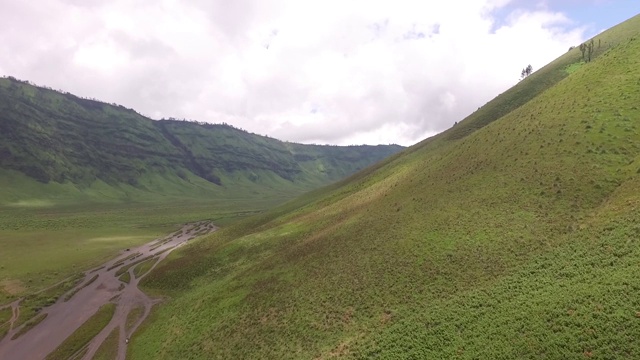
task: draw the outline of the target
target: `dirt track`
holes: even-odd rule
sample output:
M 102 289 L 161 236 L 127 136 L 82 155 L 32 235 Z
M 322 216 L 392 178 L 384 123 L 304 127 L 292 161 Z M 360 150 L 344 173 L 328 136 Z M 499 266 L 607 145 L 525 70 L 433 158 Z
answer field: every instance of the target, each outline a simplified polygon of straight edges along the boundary
M 120 280 L 116 272 L 120 269 L 148 258 L 158 259 L 153 266 L 154 267 L 174 249 L 195 237 L 218 229 L 210 223 L 203 222 L 186 225 L 176 233 L 141 246 L 124 251 L 116 258 L 95 269 L 85 272 L 84 280 L 68 293 L 74 295 L 65 303 L 65 294 L 54 304 L 40 311 L 48 316 L 25 334 L 12 341 L 11 337 L 21 328 L 12 328 L 18 317 L 20 300 L 1 307 L 12 306 L 13 316 L 11 320 L 11 329 L 0 342 L 0 359 L 43 359 L 85 322 L 103 305 L 112 302 L 117 305 L 115 313 L 109 324 L 81 351 L 86 352 L 82 359 L 91 359 L 102 343 L 114 328 L 119 328 L 118 360 L 124 360 L 126 355 L 127 340 L 150 313 L 151 309 L 159 300 L 150 298 L 138 288 L 138 283 L 146 274 L 136 278 L 134 272 L 136 265 L 132 265 L 127 271 L 131 279 L 128 285 Z M 135 308 L 144 308 L 143 315 L 127 330 L 126 323 L 128 314 Z M 92 282 L 90 281 L 97 275 L 99 276 Z

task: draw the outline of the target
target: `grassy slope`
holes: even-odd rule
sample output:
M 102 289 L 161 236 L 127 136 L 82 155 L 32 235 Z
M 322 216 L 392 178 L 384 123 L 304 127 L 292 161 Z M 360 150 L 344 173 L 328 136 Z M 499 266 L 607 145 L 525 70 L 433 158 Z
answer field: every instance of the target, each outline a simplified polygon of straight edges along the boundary
M 600 35 L 612 47 L 590 64 L 571 66 L 577 57 L 571 52 L 525 81 L 489 105 L 497 115 L 514 92 L 527 93 L 526 86 L 538 77 L 548 78 L 549 87 L 499 119 L 471 117 L 454 128 L 344 182 L 341 186 L 312 193 L 268 214 L 244 220 L 178 252 L 145 279 L 146 288 L 172 296 L 173 300 L 159 308 L 132 344 L 132 358 L 173 358 L 188 354 L 192 358 L 328 358 L 333 356 L 392 358 L 599 358 L 640 356 L 640 345 L 635 341 L 640 335 L 640 280 L 637 276 L 640 203 L 640 135 L 638 130 L 640 87 L 640 17 Z M 570 66 L 571 76 L 553 77 Z M 459 136 L 461 128 L 475 129 Z
M 461 138 L 498 119 L 521 106 L 565 78 L 583 64 L 582 55 L 577 45 L 576 47 L 546 66 L 538 70 L 521 82 L 520 86 L 515 86 L 486 104 L 468 117 L 452 130 L 448 131 L 444 138 L 452 140 Z M 592 57 L 596 58 L 621 41 L 637 34 L 637 27 L 634 20 L 617 25 L 615 30 L 599 34 L 594 40 L 595 48 Z

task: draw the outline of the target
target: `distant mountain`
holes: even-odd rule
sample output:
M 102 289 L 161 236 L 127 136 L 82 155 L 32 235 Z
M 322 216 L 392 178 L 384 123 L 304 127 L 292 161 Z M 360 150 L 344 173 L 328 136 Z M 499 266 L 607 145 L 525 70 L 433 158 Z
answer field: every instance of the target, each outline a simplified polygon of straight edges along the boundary
M 126 193 L 151 194 L 164 191 L 168 182 L 172 191 L 183 196 L 202 196 L 203 192 L 219 195 L 235 191 L 271 191 L 300 193 L 338 180 L 401 150 L 401 146 L 394 145 L 366 146 L 324 146 L 295 144 L 249 133 L 229 126 L 170 120 L 155 121 L 141 115 L 130 109 L 40 87 L 9 77 L 0 80 L 0 176 L 20 179 L 21 174 L 26 175 L 29 188 L 20 191 L 24 181 L 16 181 L 12 189 L 0 190 L 0 200 L 17 200 L 22 197 L 29 197 L 36 182 L 43 184 L 55 183 L 73 185 L 73 192 L 84 193 L 98 182 L 106 184 L 119 197 Z M 69 187 L 50 187 L 51 191 L 69 192 Z
M 168 303 L 158 308 L 128 349 L 131 359 L 176 359 L 188 354 L 190 359 L 618 359 L 640 358 L 640 275 L 640 16 L 636 16 L 560 56 L 446 131 L 424 141 L 337 184 L 315 191 L 259 216 L 247 218 L 176 251 L 142 281 L 144 288 L 170 296 Z

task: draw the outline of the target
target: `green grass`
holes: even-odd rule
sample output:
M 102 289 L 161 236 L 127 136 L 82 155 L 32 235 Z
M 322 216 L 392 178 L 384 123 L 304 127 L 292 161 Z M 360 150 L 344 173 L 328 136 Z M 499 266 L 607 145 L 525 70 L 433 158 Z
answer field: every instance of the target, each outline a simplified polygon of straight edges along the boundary
M 518 85 L 522 103 L 514 107 L 506 95 L 474 115 L 455 127 L 337 185 L 310 194 L 267 213 L 240 221 L 174 252 L 142 280 L 145 290 L 172 298 L 155 309 L 129 349 L 132 359 L 172 359 L 187 354 L 194 359 L 225 358 L 424 358 L 495 359 L 638 358 L 640 350 L 640 305 L 639 251 L 640 181 L 640 109 L 640 16 L 600 36 L 612 44 L 593 61 L 566 74 L 571 59 L 553 62 L 546 71 L 563 77 L 542 89 L 526 89 L 536 74 Z
M 17 338 L 26 333 L 34 327 L 44 320 L 45 320 L 48 315 L 47 313 L 40 313 L 33 318 L 24 323 L 23 327 L 18 330 L 11 338 L 13 340 L 17 339 Z
M 13 313 L 11 307 L 9 307 L 4 309 L 0 310 L 0 339 L 2 339 L 6 334 L 9 330 L 10 323 L 8 322 L 11 320 Z
M 353 357 L 393 358 L 400 352 L 410 357 L 513 358 L 547 358 L 560 359 L 584 357 L 605 358 L 637 358 L 640 354 L 640 350 L 633 340 L 640 332 L 640 322 L 637 315 L 640 303 L 634 295 L 640 286 L 632 271 L 638 259 L 637 253 L 623 256 L 597 251 L 609 246 L 623 247 L 623 252 L 635 253 L 619 239 L 610 238 L 599 240 L 592 235 L 582 233 L 571 237 L 573 241 L 580 240 L 593 243 L 589 245 L 566 243 L 529 262 L 519 270 L 488 286 L 480 286 L 455 297 L 398 309 L 398 321 L 366 341 L 352 345 Z
M 92 360 L 114 360 L 117 358 L 119 339 L 119 327 L 113 328 L 113 330 L 101 345 L 95 354 Z
M 117 305 L 110 303 L 103 306 L 89 319 L 68 338 L 55 350 L 46 357 L 46 360 L 66 360 L 84 348 L 110 321 L 115 311 L 116 306 Z
M 119 280 L 127 284 L 129 284 L 130 280 L 131 280 L 131 276 L 129 272 L 124 272 L 119 278 Z
M 138 278 L 142 276 L 148 272 L 153 266 L 157 261 L 157 257 L 156 259 L 150 259 L 139 264 L 134 268 L 134 274 L 136 278 Z
M 445 139 L 453 140 L 462 138 L 468 135 L 515 110 L 519 107 L 530 101 L 548 89 L 557 84 L 584 64 L 578 45 L 576 47 L 544 67 L 538 70 L 515 86 L 501 94 L 446 132 Z M 612 31 L 602 33 L 594 37 L 595 43 L 601 45 L 596 47 L 592 56 L 592 61 L 631 37 L 637 36 L 637 18 L 619 25 Z
M 10 324 L 8 323 L 4 323 L 6 324 L 0 324 L 0 339 L 3 339 L 6 334 L 8 333 Z
M 16 207 L 46 207 L 56 203 L 76 200 L 108 202 L 155 201 L 159 198 L 172 199 L 251 199 L 291 197 L 319 186 L 328 184 L 401 150 L 401 146 L 354 146 L 342 147 L 293 144 L 246 132 L 229 126 L 170 120 L 154 121 L 123 107 L 80 98 L 33 85 L 9 77 L 0 79 L 0 112 L 3 116 L 0 126 L 0 185 L 5 182 L 12 185 L 7 188 L 0 186 L 0 202 Z
M 12 317 L 13 312 L 12 311 L 11 307 L 8 307 L 1 310 L 0 311 L 0 325 L 6 323 L 4 322 L 8 322 Z
M 135 266 L 148 260 L 153 256 L 151 255 L 148 256 L 144 258 L 140 259 L 139 259 L 118 269 L 115 274 L 117 276 L 126 273 L 130 268 Z M 118 264 L 114 264 L 114 266 L 116 265 Z
M 573 73 L 582 67 L 585 63 L 586 62 L 578 61 L 580 62 L 576 62 L 567 66 L 565 71 L 569 74 L 571 74 Z
M 82 360 L 87 353 L 88 352 L 88 348 L 84 348 L 78 352 L 71 357 L 66 360 Z
M 128 333 L 135 325 L 143 315 L 144 313 L 144 308 L 142 307 L 135 307 L 137 308 L 132 309 L 127 316 L 125 328 Z

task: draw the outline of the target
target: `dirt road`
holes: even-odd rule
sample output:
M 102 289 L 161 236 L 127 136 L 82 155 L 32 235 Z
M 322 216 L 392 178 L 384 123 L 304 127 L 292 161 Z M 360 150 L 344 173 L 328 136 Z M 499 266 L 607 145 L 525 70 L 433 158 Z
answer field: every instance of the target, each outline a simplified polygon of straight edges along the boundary
M 0 359 L 43 359 L 93 315 L 102 306 L 110 302 L 115 303 L 117 307 L 114 315 L 109 324 L 81 351 L 86 352 L 82 359 L 91 359 L 102 343 L 114 328 L 119 328 L 118 360 L 125 360 L 127 340 L 149 314 L 153 305 L 160 300 L 150 298 L 138 288 L 138 283 L 147 273 L 143 273 L 136 277 L 134 271 L 137 265 L 145 261 L 155 261 L 153 268 L 174 249 L 197 236 L 217 230 L 215 226 L 207 221 L 193 224 L 187 224 L 177 232 L 139 247 L 126 250 L 116 258 L 95 269 L 87 271 L 83 281 L 68 293 L 64 295 L 54 304 L 41 310 L 41 313 L 47 313 L 46 318 L 26 333 L 14 340 L 10 339 L 21 327 L 12 328 L 0 342 Z M 143 309 L 141 316 L 127 329 L 127 318 L 130 312 L 137 308 Z M 18 318 L 20 299 L 10 304 L 14 313 L 13 324 Z M 124 273 L 129 272 L 130 280 L 128 284 L 119 279 L 123 276 L 118 271 Z M 126 272 L 121 270 L 128 266 Z

